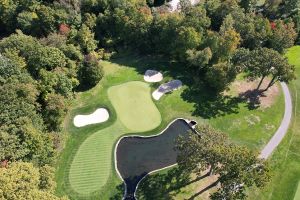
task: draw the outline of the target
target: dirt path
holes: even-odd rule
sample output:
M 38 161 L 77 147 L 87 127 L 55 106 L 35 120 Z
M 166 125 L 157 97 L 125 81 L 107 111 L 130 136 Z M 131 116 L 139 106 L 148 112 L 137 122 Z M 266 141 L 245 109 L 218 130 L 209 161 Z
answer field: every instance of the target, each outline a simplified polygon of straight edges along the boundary
M 284 94 L 285 102 L 285 111 L 284 116 L 279 127 L 276 132 L 265 147 L 264 147 L 259 156 L 260 158 L 267 159 L 272 153 L 280 143 L 284 137 L 288 130 L 292 115 L 292 102 L 290 93 L 287 84 L 282 82 L 281 85 Z

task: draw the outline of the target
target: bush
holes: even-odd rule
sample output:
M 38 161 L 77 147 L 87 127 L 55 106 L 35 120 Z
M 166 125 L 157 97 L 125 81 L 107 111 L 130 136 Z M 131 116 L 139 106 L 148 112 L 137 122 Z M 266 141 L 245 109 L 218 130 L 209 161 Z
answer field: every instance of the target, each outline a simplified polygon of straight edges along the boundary
M 93 87 L 94 86 L 102 79 L 104 72 L 103 73 L 103 68 L 95 57 L 91 55 L 87 55 L 84 61 L 81 65 L 79 71 L 79 77 L 81 86 Z

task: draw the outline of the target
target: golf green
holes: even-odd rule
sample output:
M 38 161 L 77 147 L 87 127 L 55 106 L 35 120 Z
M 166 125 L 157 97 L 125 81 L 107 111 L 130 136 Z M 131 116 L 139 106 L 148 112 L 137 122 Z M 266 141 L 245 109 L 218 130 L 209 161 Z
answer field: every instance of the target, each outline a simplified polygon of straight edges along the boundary
M 108 89 L 108 94 L 109 98 L 113 105 L 116 110 L 118 117 L 125 126 L 132 131 L 140 132 L 154 129 L 156 127 L 161 123 L 161 117 L 159 112 L 151 98 L 151 90 L 148 84 L 142 82 L 136 81 L 132 81 L 134 82 L 130 82 L 116 86 L 114 86 Z
M 128 133 L 149 131 L 159 126 L 161 120 L 161 116 L 151 98 L 150 90 L 150 86 L 146 83 L 136 81 L 114 86 L 108 89 L 108 95 L 117 113 L 117 120 L 113 125 L 107 128 L 97 131 L 86 139 L 80 146 L 76 153 L 69 170 L 69 184 L 74 191 L 80 195 L 85 196 L 89 196 L 89 194 L 101 189 L 101 187 L 105 185 L 109 177 L 114 169 L 113 164 L 113 148 L 116 141 L 124 134 Z

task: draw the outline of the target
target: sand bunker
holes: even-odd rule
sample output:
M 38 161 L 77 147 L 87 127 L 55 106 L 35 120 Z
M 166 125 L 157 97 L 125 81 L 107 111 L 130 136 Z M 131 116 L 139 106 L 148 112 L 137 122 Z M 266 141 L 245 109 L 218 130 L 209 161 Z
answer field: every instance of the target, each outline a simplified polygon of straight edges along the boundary
M 152 95 L 155 100 L 159 100 L 163 95 L 174 90 L 175 90 L 179 89 L 182 85 L 182 82 L 179 80 L 173 80 L 167 83 L 162 84 L 159 88 L 152 93 Z
M 109 118 L 109 114 L 107 110 L 103 108 L 100 108 L 91 114 L 87 115 L 76 115 L 74 118 L 73 122 L 76 127 L 81 127 L 92 124 L 101 123 L 107 121 Z
M 158 82 L 162 81 L 163 77 L 163 76 L 160 72 L 153 70 L 148 70 L 145 72 L 144 79 L 147 82 Z

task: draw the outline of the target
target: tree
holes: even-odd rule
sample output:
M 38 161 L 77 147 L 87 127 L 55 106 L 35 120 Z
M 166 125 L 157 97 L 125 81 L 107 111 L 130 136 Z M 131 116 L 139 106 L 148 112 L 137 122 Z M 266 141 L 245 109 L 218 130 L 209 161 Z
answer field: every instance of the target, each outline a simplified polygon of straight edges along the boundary
M 67 41 L 67 37 L 65 35 L 56 33 L 52 33 L 47 36 L 48 37 L 42 38 L 40 39 L 39 42 L 44 45 L 47 46 L 55 47 L 60 49 L 62 46 L 66 45 Z
M 39 188 L 42 190 L 54 192 L 55 190 L 56 184 L 54 180 L 55 180 L 54 173 L 55 173 L 55 169 L 52 167 L 48 165 L 45 165 L 39 168 L 40 177 L 39 180 Z
M 24 11 L 19 13 L 17 18 L 18 26 L 18 27 L 26 33 L 31 33 L 32 29 L 34 29 L 34 27 L 33 27 L 35 22 L 38 18 L 37 14 L 35 12 L 25 11 Z
M 16 22 L 17 12 L 17 6 L 18 8 L 17 2 L 16 2 L 12 0 L 8 0 L 6 1 L 1 1 L 0 6 L 0 29 L 4 31 L 5 32 L 9 32 L 14 31 Z
M 7 168 L 0 168 L 0 199 L 34 199 L 57 200 L 67 200 L 67 197 L 60 198 L 55 196 L 53 190 L 48 188 L 40 188 L 40 182 L 43 182 L 44 179 L 43 176 L 48 176 L 47 180 L 48 179 L 52 179 L 54 175 L 47 174 L 43 172 L 45 168 L 42 168 L 41 173 L 42 171 L 43 175 L 40 174 L 39 169 L 34 167 L 33 164 L 24 162 L 17 162 L 13 163 L 10 163 Z
M 170 55 L 170 53 L 174 51 L 173 46 L 169 44 L 173 44 L 176 40 L 177 34 L 176 29 L 180 27 L 183 21 L 183 16 L 180 15 L 175 13 L 173 15 L 173 13 L 169 15 L 162 15 L 158 14 L 154 16 L 153 23 L 149 31 L 149 33 L 151 40 L 151 45 L 153 49 L 151 49 L 151 52 L 157 53 L 161 53 L 166 55 Z
M 212 53 L 210 48 L 208 47 L 206 48 L 198 51 L 194 49 L 192 50 L 187 50 L 186 55 L 187 53 L 187 60 L 192 69 L 194 69 L 195 72 L 199 72 L 202 69 L 206 69 L 209 62 L 212 57 Z
M 36 74 L 40 69 L 52 70 L 57 67 L 64 67 L 66 64 L 66 58 L 62 51 L 61 51 L 57 48 L 53 47 L 49 47 L 45 46 L 45 47 L 38 48 L 31 52 L 29 53 L 27 61 L 29 69 L 32 74 Z
M 247 199 L 247 196 L 245 192 L 246 188 L 253 186 L 260 188 L 264 187 L 270 180 L 270 170 L 268 164 L 264 161 L 256 157 L 259 156 L 254 152 L 245 147 L 232 144 L 229 144 L 224 153 L 226 155 L 223 159 L 222 169 L 219 174 L 220 187 L 217 192 L 211 195 L 211 199 L 215 200 L 224 199 Z
M 0 52 L 5 52 L 6 49 L 14 49 L 19 51 L 19 56 L 25 58 L 27 66 L 28 66 L 28 70 L 32 75 L 36 76 L 39 70 L 42 69 L 51 70 L 57 67 L 64 67 L 66 64 L 66 58 L 62 51 L 55 47 L 48 46 L 44 46 L 38 42 L 36 38 L 29 36 L 25 35 L 21 32 L 18 32 L 18 34 L 13 34 L 6 38 L 0 41 Z
M 63 121 L 63 115 L 64 117 L 68 110 L 68 106 L 63 96 L 59 94 L 53 93 L 49 93 L 45 98 L 45 103 L 44 119 L 46 119 L 45 122 L 48 128 L 48 130 L 55 131 L 60 130 L 62 121 Z
M 38 33 L 34 33 L 36 34 L 45 36 L 52 32 L 53 32 L 56 30 L 57 22 L 56 24 L 55 13 L 56 11 L 54 10 L 50 7 L 44 5 L 40 5 L 36 10 L 36 15 L 37 13 L 38 19 L 36 25 L 37 26 L 36 31 Z
M 192 27 L 183 27 L 183 26 L 178 28 L 177 33 L 178 34 L 176 40 L 174 41 L 173 54 L 176 57 L 180 60 L 184 61 L 186 57 L 186 51 L 189 49 L 195 49 L 200 45 L 201 39 L 201 35 Z
M 245 199 L 246 197 L 245 191 L 247 187 L 255 186 L 258 187 L 263 187 L 270 179 L 268 164 L 262 160 L 258 158 L 256 153 L 250 150 L 245 147 L 239 146 L 230 142 L 224 133 L 215 130 L 207 126 L 202 126 L 197 129 L 198 134 L 192 133 L 185 137 L 181 136 L 177 141 L 176 148 L 179 152 L 178 153 L 177 161 L 180 169 L 181 169 L 188 173 L 193 173 L 197 176 L 201 176 L 201 172 L 207 169 L 210 169 L 208 175 L 217 175 L 218 177 L 217 181 L 212 184 L 208 187 L 219 186 L 217 192 L 211 195 L 211 199 Z
M 245 9 L 246 12 L 251 12 L 255 11 L 255 7 L 256 8 L 258 4 L 258 0 L 241 0 L 239 3 L 241 7 Z
M 0 55 L 0 102 L 2 106 L 0 108 L 0 135 L 1 139 L 0 146 L 0 159 L 3 160 L 13 161 L 20 160 L 33 161 L 38 164 L 51 163 L 55 153 L 53 146 L 53 142 L 45 130 L 42 118 L 38 112 L 40 105 L 37 101 L 39 93 L 36 85 L 34 81 L 25 69 L 20 67 L 15 63 Z
M 259 48 L 249 52 L 248 58 L 241 63 L 246 67 L 245 70 L 248 77 L 253 79 L 256 78 L 261 78 L 256 90 L 259 90 L 263 81 L 267 76 L 271 76 L 271 80 L 268 85 L 263 91 L 267 90 L 278 81 L 289 82 L 295 78 L 294 70 L 295 71 L 294 67 L 288 63 L 287 59 L 283 57 L 276 51 L 271 49 L 265 48 Z
M 274 23 L 274 25 L 272 29 L 272 34 L 269 39 L 270 47 L 271 48 L 278 51 L 278 52 L 283 53 L 285 49 L 286 49 L 294 45 L 294 43 L 297 37 L 297 34 L 295 30 L 294 29 L 294 23 L 290 21 L 291 22 L 285 22 L 281 20 L 276 20 L 272 23 Z
M 219 60 L 225 59 L 225 60 L 229 57 L 233 55 L 236 50 L 237 49 L 241 39 L 239 33 L 238 33 L 233 29 L 229 29 L 225 31 L 223 32 L 225 33 L 221 33 L 221 35 L 218 46 L 218 53 Z
M 82 49 L 85 53 L 89 53 L 93 51 L 97 48 L 97 43 L 98 43 L 94 38 L 94 34 L 84 23 L 78 32 L 76 38 L 76 40 L 80 45 Z
M 80 67 L 79 72 L 79 76 L 80 82 L 81 84 L 89 87 L 93 87 L 94 86 L 102 79 L 103 75 L 103 68 L 99 62 L 94 56 L 90 55 L 88 55 L 83 62 Z
M 209 168 L 210 175 L 214 174 L 219 172 L 220 165 L 218 165 L 221 161 L 223 151 L 221 151 L 225 146 L 227 139 L 226 135 L 207 126 L 202 126 L 197 129 L 197 132 L 201 133 L 201 137 L 195 133 L 191 133 L 188 137 L 179 137 L 176 144 L 176 148 L 178 152 L 177 162 L 179 167 L 183 170 L 189 173 L 196 173 L 198 176 L 203 171 Z
M 206 32 L 204 31 L 211 25 L 211 21 L 207 14 L 206 10 L 203 5 L 199 5 L 195 6 L 192 6 L 187 9 L 184 13 L 184 22 L 185 26 L 189 26 L 195 28 L 197 31 L 198 32 L 202 34 Z
M 235 80 L 236 76 L 239 73 L 238 68 L 237 68 L 229 62 L 220 62 L 216 64 L 211 65 L 213 66 L 208 67 L 208 69 L 205 76 L 206 80 L 211 87 L 217 91 L 215 92 L 221 92 L 228 88 L 229 84 L 233 82 Z

